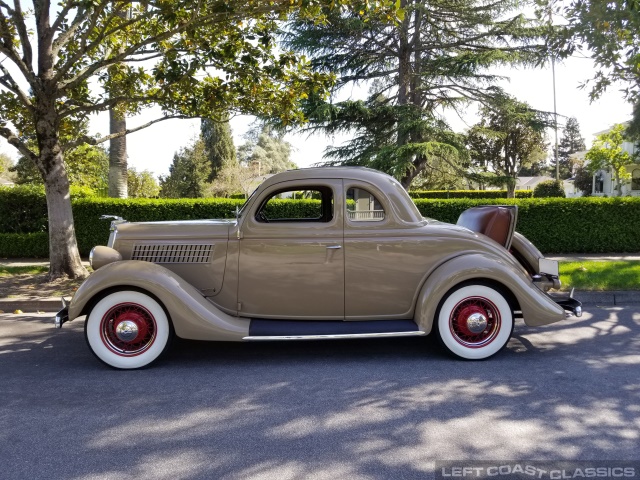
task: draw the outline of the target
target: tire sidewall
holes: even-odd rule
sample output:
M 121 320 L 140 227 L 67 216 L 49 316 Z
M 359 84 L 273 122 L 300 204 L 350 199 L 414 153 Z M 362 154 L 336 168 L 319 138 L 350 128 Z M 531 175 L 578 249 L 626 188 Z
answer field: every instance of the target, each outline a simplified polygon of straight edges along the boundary
M 97 302 L 87 317 L 85 324 L 85 334 L 86 340 L 91 350 L 97 358 L 109 366 L 119 369 L 135 369 L 147 366 L 160 357 L 167 347 L 171 333 L 171 326 L 167 315 L 163 308 L 156 300 L 141 292 L 131 290 L 129 291 L 120 291 L 109 294 Z M 147 309 L 154 318 L 156 331 L 153 343 L 146 351 L 134 356 L 125 356 L 119 355 L 107 347 L 102 339 L 101 326 L 104 315 L 114 306 L 123 303 L 135 303 Z
M 458 357 L 470 360 L 478 360 L 488 358 L 496 354 L 505 347 L 511 336 L 514 324 L 512 310 L 506 298 L 498 291 L 491 286 L 477 285 L 467 285 L 450 292 L 440 306 L 437 316 L 437 329 L 440 341 L 449 352 Z M 495 305 L 501 317 L 500 328 L 494 339 L 489 343 L 481 347 L 473 348 L 465 346 L 457 341 L 450 327 L 450 317 L 454 308 L 462 301 L 471 297 L 484 297 Z

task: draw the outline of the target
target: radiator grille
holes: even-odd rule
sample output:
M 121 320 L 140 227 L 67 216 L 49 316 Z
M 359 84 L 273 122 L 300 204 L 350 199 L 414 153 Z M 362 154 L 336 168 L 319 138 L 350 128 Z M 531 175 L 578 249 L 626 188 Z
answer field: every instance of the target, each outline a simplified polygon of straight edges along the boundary
M 132 260 L 138 260 L 156 263 L 167 263 L 171 264 L 182 263 L 209 263 L 213 248 L 213 244 L 166 244 L 162 245 L 156 244 L 148 244 L 146 245 L 134 245 L 132 256 Z

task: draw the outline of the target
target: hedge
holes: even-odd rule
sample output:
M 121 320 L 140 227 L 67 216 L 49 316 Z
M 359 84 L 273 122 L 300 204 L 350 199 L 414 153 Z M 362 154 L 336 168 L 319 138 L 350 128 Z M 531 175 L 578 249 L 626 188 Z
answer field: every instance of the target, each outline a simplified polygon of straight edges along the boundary
M 413 190 L 408 192 L 413 199 L 456 199 L 460 198 L 479 199 L 486 199 L 507 198 L 507 190 L 453 190 L 449 191 L 445 190 L 440 191 L 436 190 L 430 191 Z M 514 192 L 516 198 L 533 198 L 533 192 L 529 190 L 518 190 Z
M 517 229 L 545 253 L 589 253 L 640 252 L 640 198 L 589 198 L 569 199 L 558 198 L 508 199 L 460 199 L 444 200 L 416 199 L 415 203 L 424 216 L 447 222 L 454 223 L 462 211 L 473 206 L 491 204 L 515 204 L 519 206 L 519 219 Z M 107 243 L 109 221 L 98 219 L 102 214 L 119 215 L 130 221 L 146 221 L 213 218 L 233 218 L 236 207 L 242 204 L 244 200 L 222 199 L 170 200 L 144 199 L 124 200 L 115 199 L 77 198 L 73 201 L 74 216 L 79 247 L 84 256 L 94 245 Z M 0 257 L 46 257 L 48 253 L 46 230 L 46 207 L 45 214 L 12 224 L 0 215 Z M 317 211 L 317 200 L 282 200 L 273 203 L 274 215 L 284 217 L 303 214 L 308 211 Z M 26 233 L 27 228 L 35 227 L 34 231 Z M 35 211 L 25 207 L 25 211 Z

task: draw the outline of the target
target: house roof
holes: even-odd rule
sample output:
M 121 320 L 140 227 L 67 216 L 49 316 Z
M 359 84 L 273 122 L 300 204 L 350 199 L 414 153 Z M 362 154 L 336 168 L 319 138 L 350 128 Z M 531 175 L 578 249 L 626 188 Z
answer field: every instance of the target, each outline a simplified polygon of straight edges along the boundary
M 546 176 L 534 176 L 532 177 L 518 177 L 516 183 L 517 186 L 525 187 L 526 186 L 534 186 L 543 181 L 553 180 L 553 178 Z

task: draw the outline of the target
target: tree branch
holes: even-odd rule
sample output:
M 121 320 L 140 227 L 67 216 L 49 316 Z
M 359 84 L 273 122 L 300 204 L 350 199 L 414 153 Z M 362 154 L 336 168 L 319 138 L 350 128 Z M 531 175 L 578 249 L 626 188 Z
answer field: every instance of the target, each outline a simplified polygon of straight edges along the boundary
M 26 157 L 30 159 L 34 162 L 38 161 L 37 160 L 37 155 L 29 149 L 25 143 L 10 129 L 4 126 L 0 126 L 0 136 L 4 137 L 10 145 L 14 146 L 21 153 Z
M 8 71 L 5 66 L 0 63 L 0 71 L 4 74 L 0 79 L 0 84 L 16 95 L 17 95 L 25 107 L 26 107 L 33 112 L 33 105 L 28 96 L 17 84 Z
M 31 45 L 29 39 L 20 4 L 20 0 L 14 0 L 15 9 L 12 17 L 15 23 L 20 39 L 22 45 L 23 55 L 23 60 L 32 72 L 32 61 L 33 59 Z
M 119 138 L 146 128 L 154 124 L 171 119 L 187 119 L 200 118 L 195 116 L 177 115 L 172 115 L 159 118 L 148 122 L 142 125 L 120 132 L 108 135 L 97 139 L 88 135 L 84 135 L 73 141 L 62 146 L 62 150 L 65 151 L 76 147 L 83 144 L 97 145 L 115 138 Z

